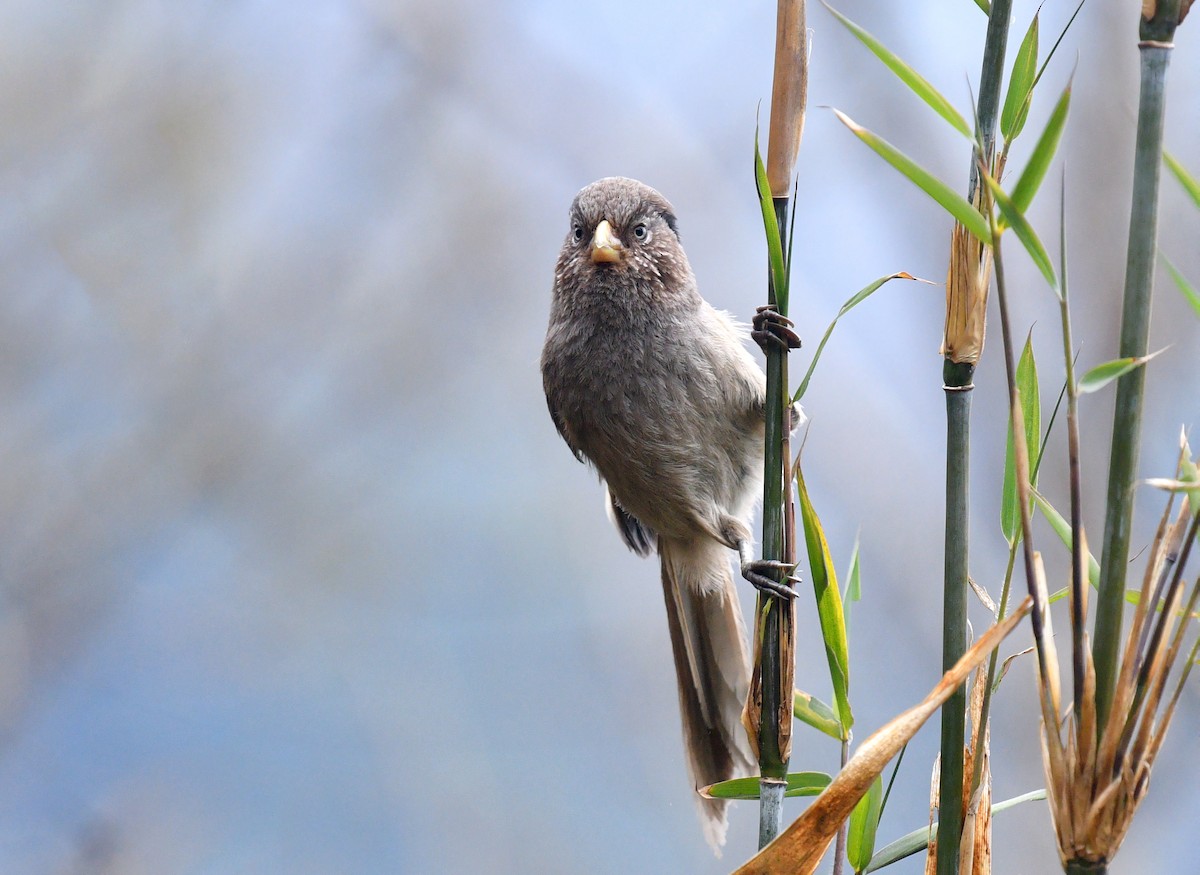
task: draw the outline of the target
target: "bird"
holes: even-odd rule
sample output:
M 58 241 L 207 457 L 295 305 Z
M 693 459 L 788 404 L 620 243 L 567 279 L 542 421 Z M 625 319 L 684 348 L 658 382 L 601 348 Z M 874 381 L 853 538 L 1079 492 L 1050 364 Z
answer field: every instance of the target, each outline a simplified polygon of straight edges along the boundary
M 757 771 L 756 758 L 740 720 L 751 678 L 745 629 L 727 550 L 736 550 L 742 576 L 763 592 L 790 599 L 793 564 L 755 559 L 749 522 L 762 489 L 766 392 L 764 373 L 744 343 L 744 329 L 701 297 L 680 236 L 675 210 L 658 191 L 634 179 L 608 176 L 582 188 L 571 203 L 567 233 L 556 262 L 549 322 L 540 362 L 546 401 L 555 427 L 577 459 L 591 463 L 604 483 L 606 511 L 627 547 L 642 557 L 658 552 L 682 720 L 685 756 L 694 789 Z M 755 313 L 753 338 L 764 348 L 769 344 L 800 345 L 789 321 L 769 306 Z M 705 838 L 719 856 L 727 831 L 726 802 L 695 794 Z

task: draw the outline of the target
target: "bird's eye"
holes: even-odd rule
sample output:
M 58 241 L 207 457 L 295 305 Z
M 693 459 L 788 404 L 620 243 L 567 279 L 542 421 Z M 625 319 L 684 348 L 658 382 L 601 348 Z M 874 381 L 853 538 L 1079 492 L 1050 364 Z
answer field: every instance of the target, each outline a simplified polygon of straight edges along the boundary
M 634 227 L 633 232 L 634 237 L 639 240 L 645 240 L 649 234 L 645 224 L 639 224 Z
M 575 223 L 573 226 L 573 234 L 574 240 L 579 241 L 583 239 L 584 235 L 584 230 L 581 224 Z

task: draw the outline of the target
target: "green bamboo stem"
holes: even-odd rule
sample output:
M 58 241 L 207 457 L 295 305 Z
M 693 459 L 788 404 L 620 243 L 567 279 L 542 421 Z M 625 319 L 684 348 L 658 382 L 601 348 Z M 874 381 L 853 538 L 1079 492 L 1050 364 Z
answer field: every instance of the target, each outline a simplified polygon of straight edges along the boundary
M 943 670 L 953 666 L 965 651 L 967 644 L 967 614 L 969 563 L 969 431 L 974 363 L 954 362 L 947 358 L 943 370 L 947 415 L 947 450 L 943 620 Z M 956 875 L 963 822 L 963 781 L 966 701 L 967 691 L 962 687 L 942 706 L 937 875 Z M 990 166 L 993 152 L 1012 0 L 996 0 L 992 3 L 985 43 L 977 110 L 978 138 L 983 148 L 983 160 Z M 972 155 L 967 199 L 973 200 L 979 183 L 978 156 Z
M 775 838 L 782 828 L 782 800 L 786 782 L 788 759 L 782 753 L 780 713 L 790 713 L 790 695 L 785 709 L 781 706 L 782 679 L 787 670 L 780 660 L 782 635 L 791 634 L 790 607 L 774 597 L 759 593 L 757 609 L 759 617 L 764 613 L 761 658 L 762 716 L 759 739 L 760 797 L 759 848 L 763 847 Z M 762 554 L 764 559 L 787 561 L 785 514 L 785 473 L 788 467 L 785 393 L 787 389 L 786 350 L 773 345 L 767 350 L 763 528 Z M 788 197 L 773 199 L 782 243 L 786 252 Z M 769 302 L 779 305 L 774 289 L 769 287 Z
M 967 647 L 967 602 L 969 565 L 969 436 L 973 365 L 954 365 L 947 360 L 944 367 L 947 420 L 947 456 L 946 479 L 943 626 L 943 671 L 949 670 L 961 657 Z M 966 690 L 960 686 L 941 709 L 941 756 L 939 796 L 938 875 L 954 875 L 957 870 L 959 845 L 961 837 L 966 701 Z
M 978 136 L 989 165 L 994 150 L 996 122 L 1001 104 L 1001 88 L 1011 12 L 1012 0 L 993 0 L 985 42 L 977 107 Z M 968 192 L 968 200 L 972 200 L 979 181 L 979 169 L 977 163 L 972 159 Z
M 760 849 L 773 840 L 782 828 L 782 806 L 791 741 L 795 629 L 793 600 L 773 599 L 759 595 L 757 609 L 761 631 L 758 672 L 761 707 L 759 719 L 760 785 Z M 807 93 L 807 35 L 804 0 L 778 0 L 775 53 L 766 175 L 772 198 L 786 272 L 790 267 L 788 221 L 790 189 L 803 128 Z M 788 387 L 787 348 L 771 345 L 767 351 L 766 388 L 767 393 L 764 466 L 763 558 L 793 564 L 795 560 L 794 510 L 791 499 L 790 404 L 786 396 Z M 769 300 L 786 317 L 787 305 L 786 289 L 768 288 Z
M 1140 47 L 1141 81 L 1134 164 L 1134 180 L 1119 351 L 1119 357 L 1143 357 L 1148 351 L 1150 314 L 1157 243 L 1157 207 L 1165 112 L 1165 83 L 1171 48 L 1167 42 L 1173 33 L 1147 27 L 1144 21 Z M 1093 652 L 1096 676 L 1097 730 L 1107 724 L 1118 674 L 1126 568 L 1128 562 L 1133 510 L 1132 494 L 1138 462 L 1145 376 L 1145 368 L 1136 368 L 1118 380 L 1106 501 L 1106 511 Z M 1160 12 L 1171 3 L 1160 3 Z M 1174 0 L 1177 18 L 1179 0 Z

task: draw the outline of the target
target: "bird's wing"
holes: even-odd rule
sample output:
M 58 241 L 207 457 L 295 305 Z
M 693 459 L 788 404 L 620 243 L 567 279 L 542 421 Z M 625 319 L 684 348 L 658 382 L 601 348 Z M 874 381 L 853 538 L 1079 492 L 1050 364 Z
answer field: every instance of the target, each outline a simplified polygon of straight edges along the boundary
M 643 557 L 648 556 L 655 547 L 657 540 L 656 533 L 627 511 L 618 503 L 606 485 L 606 507 L 607 513 L 630 550 Z
M 577 461 L 584 462 L 582 451 L 574 440 L 566 423 L 560 414 L 556 404 L 550 393 L 546 393 L 546 401 L 550 415 L 558 432 L 570 449 Z

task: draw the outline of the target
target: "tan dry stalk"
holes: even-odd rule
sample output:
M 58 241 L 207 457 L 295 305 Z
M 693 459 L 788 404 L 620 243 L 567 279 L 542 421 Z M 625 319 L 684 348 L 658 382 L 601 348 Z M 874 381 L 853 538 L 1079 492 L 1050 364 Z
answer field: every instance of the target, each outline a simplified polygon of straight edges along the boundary
M 1172 521 L 1170 501 L 1149 552 L 1143 588 L 1128 634 L 1121 669 L 1108 718 L 1097 739 L 1095 692 L 1096 675 L 1090 648 L 1085 648 L 1085 686 L 1081 709 L 1066 722 L 1066 743 L 1053 715 L 1046 707 L 1049 696 L 1043 689 L 1043 756 L 1049 799 L 1061 861 L 1106 866 L 1119 850 L 1148 787 L 1151 770 L 1171 721 L 1177 701 L 1198 646 L 1193 648 L 1166 706 L 1162 707 L 1171 670 L 1179 658 L 1192 610 L 1200 593 L 1199 579 L 1186 599 L 1181 579 L 1189 545 L 1196 539 L 1196 519 L 1185 497 Z
M 789 197 L 794 169 L 803 133 L 807 98 L 807 33 L 805 14 L 805 3 L 794 0 L 778 0 L 777 27 L 768 149 L 767 176 L 773 198 Z
M 991 270 L 992 250 L 956 221 L 953 227 L 946 287 L 946 316 L 941 354 L 956 364 L 977 364 L 984 346 L 988 294 Z M 978 186 L 973 200 L 977 209 L 981 205 L 985 186 Z

